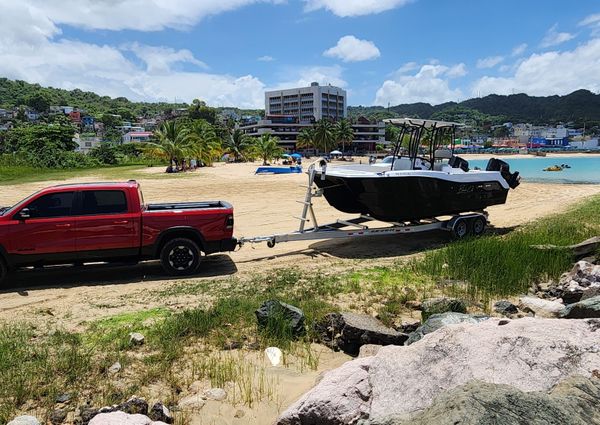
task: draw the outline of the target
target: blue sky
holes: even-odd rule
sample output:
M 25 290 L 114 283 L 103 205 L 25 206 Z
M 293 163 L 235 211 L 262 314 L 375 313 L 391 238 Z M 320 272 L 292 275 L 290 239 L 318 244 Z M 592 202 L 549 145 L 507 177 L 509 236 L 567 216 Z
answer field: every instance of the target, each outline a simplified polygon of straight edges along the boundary
M 80 88 L 112 96 L 125 96 L 135 100 L 190 101 L 196 97 L 216 106 L 262 107 L 264 90 L 308 83 L 313 80 L 347 88 L 351 105 L 395 104 L 421 101 L 433 103 L 462 100 L 479 95 L 523 92 L 534 95 L 566 94 L 581 87 L 600 92 L 600 4 L 591 1 L 525 0 L 482 1 L 478 0 L 105 0 L 0 0 L 0 76 L 71 89 Z

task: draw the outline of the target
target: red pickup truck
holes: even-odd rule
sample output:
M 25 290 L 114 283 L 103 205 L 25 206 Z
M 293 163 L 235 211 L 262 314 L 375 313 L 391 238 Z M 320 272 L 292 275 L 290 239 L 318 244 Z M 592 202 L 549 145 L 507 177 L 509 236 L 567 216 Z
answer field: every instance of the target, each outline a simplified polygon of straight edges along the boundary
M 159 258 L 166 272 L 172 275 L 184 275 L 192 273 L 198 268 L 203 254 L 234 250 L 238 242 L 232 237 L 234 221 L 232 205 L 222 201 L 153 204 L 145 204 L 139 184 L 134 180 L 123 183 L 101 183 L 60 185 L 41 190 L 12 207 L 0 208 L 0 283 L 9 271 L 18 267 L 63 264 L 82 264 L 86 262 L 134 262 Z

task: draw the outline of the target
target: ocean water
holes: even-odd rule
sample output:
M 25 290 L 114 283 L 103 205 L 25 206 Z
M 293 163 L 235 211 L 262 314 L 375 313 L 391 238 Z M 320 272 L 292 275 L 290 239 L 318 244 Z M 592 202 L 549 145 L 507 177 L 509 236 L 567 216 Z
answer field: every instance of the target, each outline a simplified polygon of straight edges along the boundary
M 600 155 L 596 156 L 582 157 L 562 157 L 558 156 L 548 157 L 512 158 L 505 156 L 498 156 L 496 157 L 506 162 L 510 165 L 511 172 L 519 171 L 523 181 L 563 183 L 595 183 L 600 184 Z M 469 160 L 469 164 L 470 168 L 478 167 L 484 170 L 487 164 L 487 160 Z M 568 164 L 571 168 L 555 172 L 543 171 L 544 168 L 563 164 Z

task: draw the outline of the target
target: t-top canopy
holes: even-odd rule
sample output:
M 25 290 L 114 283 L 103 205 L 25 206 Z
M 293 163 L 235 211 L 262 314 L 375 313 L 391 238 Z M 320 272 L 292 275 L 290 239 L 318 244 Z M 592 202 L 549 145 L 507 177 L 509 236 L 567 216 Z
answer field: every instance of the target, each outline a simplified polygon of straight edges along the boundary
M 386 123 L 401 127 L 403 126 L 416 127 L 424 127 L 428 129 L 433 128 L 439 129 L 444 128 L 461 127 L 465 125 L 463 124 L 452 122 L 430 120 L 414 118 L 395 118 L 393 119 L 388 119 L 382 120 Z

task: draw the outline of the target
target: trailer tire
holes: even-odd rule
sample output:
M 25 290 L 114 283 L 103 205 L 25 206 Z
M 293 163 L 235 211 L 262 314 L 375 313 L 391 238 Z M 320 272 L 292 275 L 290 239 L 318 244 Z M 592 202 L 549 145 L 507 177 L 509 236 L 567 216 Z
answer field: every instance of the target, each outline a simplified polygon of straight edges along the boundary
M 184 238 L 175 238 L 165 243 L 161 250 L 160 257 L 161 264 L 166 273 L 170 275 L 179 276 L 189 275 L 195 272 L 199 267 L 202 257 L 202 251 L 195 242 L 190 239 Z
M 473 217 L 471 224 L 471 232 L 473 236 L 477 237 L 482 235 L 485 231 L 487 225 L 487 221 L 483 216 L 479 216 L 474 218 Z
M 456 239 L 462 239 L 468 236 L 470 232 L 470 227 L 468 221 L 464 218 L 457 218 L 454 222 L 452 228 L 452 236 Z

